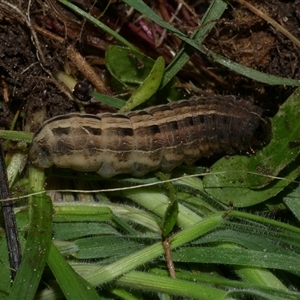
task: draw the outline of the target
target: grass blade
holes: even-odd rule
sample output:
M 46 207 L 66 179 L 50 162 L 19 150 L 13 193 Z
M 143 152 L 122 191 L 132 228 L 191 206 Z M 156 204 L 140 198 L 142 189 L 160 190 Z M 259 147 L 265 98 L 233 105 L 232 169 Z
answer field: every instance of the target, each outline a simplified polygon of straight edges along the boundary
M 52 203 L 51 199 L 43 194 L 29 197 L 29 229 L 27 235 L 27 240 L 24 248 L 22 261 L 11 290 L 10 299 L 34 299 L 48 256 L 51 241 L 52 231 Z M 31 167 L 29 170 L 29 175 L 30 185 L 33 189 L 33 191 L 39 191 L 43 190 L 44 182 L 44 173 Z

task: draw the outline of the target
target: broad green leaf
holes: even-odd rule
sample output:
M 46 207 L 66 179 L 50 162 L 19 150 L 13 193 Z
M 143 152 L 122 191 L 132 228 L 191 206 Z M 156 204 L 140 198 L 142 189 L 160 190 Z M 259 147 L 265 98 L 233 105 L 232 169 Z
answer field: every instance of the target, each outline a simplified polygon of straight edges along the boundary
M 142 84 L 152 70 L 154 64 L 154 60 L 145 55 L 138 52 L 132 51 L 131 49 L 119 46 L 111 45 L 107 49 L 105 57 L 106 66 L 113 77 L 119 81 L 126 84 Z
M 265 186 L 273 180 L 274 180 L 272 176 L 277 176 L 283 169 L 297 158 L 299 152 L 298 147 L 289 148 L 289 142 L 297 140 L 300 138 L 300 125 L 299 118 L 300 104 L 299 89 L 297 89 L 280 108 L 278 112 L 272 120 L 272 140 L 265 148 L 260 151 L 249 160 L 248 171 L 259 174 L 248 174 L 247 177 L 247 185 L 252 188 L 260 188 Z M 269 174 L 270 176 L 264 176 Z
M 248 170 L 247 167 L 251 158 L 244 156 L 234 156 L 232 157 L 225 157 L 217 161 L 211 168 L 211 173 L 205 176 L 203 180 L 204 188 L 207 193 L 221 202 L 228 205 L 232 201 L 234 207 L 246 207 L 260 203 L 276 195 L 281 191 L 293 180 L 299 175 L 296 167 L 287 168 L 284 172 L 279 175 L 284 179 L 275 181 L 263 188 L 254 190 L 249 188 L 247 182 L 247 174 Z
M 163 57 L 158 57 L 153 66 L 149 74 L 137 90 L 133 92 L 131 96 L 126 103 L 120 110 L 119 112 L 126 112 L 131 110 L 144 102 L 154 95 L 154 94 L 158 89 L 161 83 L 161 81 L 163 77 L 165 65 Z

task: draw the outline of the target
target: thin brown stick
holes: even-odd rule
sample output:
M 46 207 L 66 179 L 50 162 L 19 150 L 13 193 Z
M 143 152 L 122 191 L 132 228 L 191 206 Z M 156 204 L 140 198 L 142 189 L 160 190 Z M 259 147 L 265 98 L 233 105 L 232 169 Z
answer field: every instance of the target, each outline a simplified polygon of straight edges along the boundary
M 53 40 L 58 41 L 56 42 L 62 43 L 66 40 L 65 39 L 49 31 L 48 31 L 41 27 L 35 24 L 34 26 L 33 24 L 33 27 L 36 31 L 44 36 L 52 39 Z
M 233 209 L 233 203 L 231 200 L 228 205 L 228 207 L 227 212 L 226 210 L 222 216 L 224 218 L 228 216 L 231 212 Z
M 107 88 L 105 84 L 100 78 L 92 67 L 76 49 L 71 45 L 67 48 L 67 55 L 68 57 L 80 71 L 94 86 L 98 91 L 99 92 L 105 94 L 111 94 L 110 90 Z
M 6 83 L 4 75 L 1 76 L 1 81 L 2 91 L 3 89 L 2 94 L 4 102 L 8 103 L 9 101 L 9 91 L 7 83 Z
M 172 255 L 170 246 L 169 239 L 165 239 L 163 242 L 163 246 L 165 251 L 166 260 L 169 273 L 170 277 L 172 278 L 176 278 L 176 274 L 174 264 L 172 259 Z

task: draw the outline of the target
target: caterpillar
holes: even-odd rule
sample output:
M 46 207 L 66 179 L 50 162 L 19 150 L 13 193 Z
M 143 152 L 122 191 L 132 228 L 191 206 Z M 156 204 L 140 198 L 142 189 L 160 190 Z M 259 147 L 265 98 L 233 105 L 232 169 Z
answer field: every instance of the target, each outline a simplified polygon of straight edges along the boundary
M 29 150 L 29 159 L 36 167 L 44 169 L 54 165 L 61 168 L 67 168 L 87 172 L 96 172 L 102 176 L 108 178 L 116 175 L 129 173 L 134 176 L 139 177 L 151 171 L 160 169 L 165 172 L 169 172 L 175 167 L 183 163 L 190 164 L 203 157 L 209 157 L 215 155 L 248 153 L 263 146 L 269 141 L 271 126 L 269 120 L 263 116 L 264 110 L 250 102 L 245 100 L 238 100 L 233 96 L 215 96 L 194 96 L 188 100 L 182 100 L 163 105 L 154 106 L 143 110 L 134 111 L 123 114 L 117 113 L 104 113 L 97 115 L 73 113 L 55 117 L 43 123 L 35 134 Z

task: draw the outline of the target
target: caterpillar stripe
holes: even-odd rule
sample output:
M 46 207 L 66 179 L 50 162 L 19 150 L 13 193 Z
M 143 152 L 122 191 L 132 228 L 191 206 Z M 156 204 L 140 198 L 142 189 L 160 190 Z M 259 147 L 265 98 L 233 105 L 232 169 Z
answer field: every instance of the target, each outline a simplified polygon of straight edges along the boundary
M 234 154 L 245 153 L 261 147 L 268 142 L 270 135 L 270 124 L 267 118 L 263 118 L 263 109 L 248 101 L 242 100 L 237 100 L 232 96 L 217 96 L 203 97 L 195 96 L 189 99 L 151 107 L 144 110 L 134 111 L 123 114 L 115 113 L 106 113 L 95 115 L 74 113 L 55 117 L 45 122 L 35 134 L 29 152 L 29 159 L 38 168 L 47 168 L 53 165 L 62 168 L 69 168 L 80 171 L 89 172 L 96 172 L 105 177 L 128 173 L 138 177 L 152 171 L 160 169 L 165 172 L 169 172 L 175 167 L 183 163 L 190 164 L 203 157 L 208 157 L 218 154 Z

